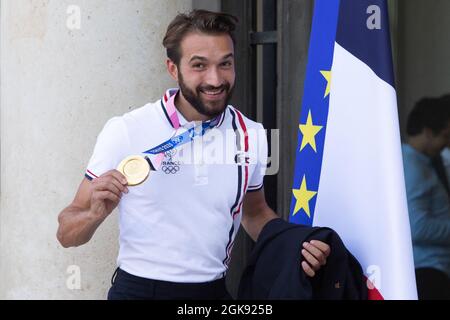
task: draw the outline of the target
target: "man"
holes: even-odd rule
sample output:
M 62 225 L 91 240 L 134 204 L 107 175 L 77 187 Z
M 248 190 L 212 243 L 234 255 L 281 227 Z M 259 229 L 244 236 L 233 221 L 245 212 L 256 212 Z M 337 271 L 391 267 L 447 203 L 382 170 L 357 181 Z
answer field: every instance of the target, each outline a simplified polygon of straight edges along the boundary
M 449 143 L 450 137 L 450 100 L 448 96 L 438 98 L 424 98 L 417 103 L 408 117 L 407 127 L 408 143 L 402 146 L 409 213 L 412 235 L 414 256 L 419 299 L 450 299 L 450 203 L 448 194 L 443 182 L 438 176 L 437 172 L 433 166 L 433 161 Z
M 267 159 L 267 141 L 259 141 L 250 131 L 261 130 L 262 126 L 246 118 L 237 110 L 228 104 L 235 84 L 234 41 L 235 18 L 229 15 L 198 10 L 177 16 L 169 26 L 163 43 L 167 51 L 167 70 L 181 88 L 168 91 L 161 100 L 109 121 L 99 136 L 84 179 L 72 203 L 60 213 L 57 237 L 64 247 L 79 246 L 89 241 L 98 227 L 119 204 L 120 218 L 120 246 L 117 276 L 108 296 L 109 299 L 229 299 L 224 280 L 230 259 L 234 238 L 241 222 L 248 234 L 256 241 L 263 227 L 278 216 L 266 205 L 263 188 L 264 164 Z M 152 171 L 147 181 L 136 187 L 127 186 L 127 179 L 115 169 L 124 158 L 131 155 L 141 155 L 150 149 L 186 131 L 199 133 L 190 135 L 191 141 L 163 154 L 163 160 L 154 155 L 148 158 L 157 171 Z M 195 159 L 200 154 L 191 147 L 198 143 L 205 148 L 217 146 L 221 139 L 207 140 L 208 135 L 225 136 L 230 130 L 233 135 L 233 162 L 205 164 L 202 159 L 190 164 L 185 155 L 192 152 Z M 325 263 L 330 251 L 328 244 L 318 241 L 303 244 L 304 261 L 298 266 L 311 277 Z M 172 139 L 179 142 L 184 139 Z

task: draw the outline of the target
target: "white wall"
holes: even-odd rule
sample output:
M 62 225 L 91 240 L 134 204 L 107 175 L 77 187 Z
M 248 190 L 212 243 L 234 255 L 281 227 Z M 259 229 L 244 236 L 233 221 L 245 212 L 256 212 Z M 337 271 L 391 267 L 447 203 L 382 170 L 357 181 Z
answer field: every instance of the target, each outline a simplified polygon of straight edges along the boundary
M 114 270 L 117 251 L 117 213 L 113 214 L 100 228 L 89 244 L 75 249 L 63 249 L 56 241 L 57 216 L 61 209 L 70 203 L 82 178 L 97 136 L 107 119 L 159 98 L 166 87 L 173 85 L 166 74 L 164 66 L 164 52 L 161 41 L 168 24 L 175 14 L 191 8 L 191 0 L 168 1 L 160 0 L 1 0 L 1 192 L 0 231 L 0 299 L 104 299 L 109 288 L 109 281 Z M 68 5 L 77 5 L 81 10 L 81 30 L 71 30 L 66 26 Z M 70 275 L 66 272 L 70 265 L 79 266 L 81 273 L 81 290 L 70 290 L 65 284 Z

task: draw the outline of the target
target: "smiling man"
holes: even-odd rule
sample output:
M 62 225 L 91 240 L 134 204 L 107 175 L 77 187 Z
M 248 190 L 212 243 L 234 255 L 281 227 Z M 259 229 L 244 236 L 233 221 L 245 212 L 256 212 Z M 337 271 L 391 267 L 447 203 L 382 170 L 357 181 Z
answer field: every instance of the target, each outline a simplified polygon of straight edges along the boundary
M 89 241 L 100 224 L 119 206 L 120 245 L 117 274 L 108 295 L 108 299 L 230 299 L 225 286 L 225 278 L 235 237 L 241 224 L 255 242 L 263 227 L 270 221 L 279 217 L 265 202 L 263 183 L 267 153 L 267 140 L 248 133 L 263 129 L 262 125 L 248 119 L 229 103 L 235 83 L 234 38 L 236 19 L 230 15 L 197 10 L 190 13 L 178 15 L 169 26 L 163 44 L 167 51 L 167 69 L 180 88 L 168 90 L 160 100 L 109 121 L 100 134 L 83 180 L 73 202 L 60 213 L 57 238 L 64 247 L 80 246 Z M 232 133 L 232 146 L 225 148 L 227 153 L 231 153 L 235 162 L 205 163 L 202 158 L 192 163 L 184 161 L 182 155 L 191 150 L 192 145 L 197 144 L 220 151 L 222 139 L 211 139 L 211 135 L 224 137 Z M 116 169 L 123 160 L 132 155 L 146 156 L 152 169 L 148 179 L 141 184 L 132 187 L 126 177 Z M 312 277 L 325 262 L 330 250 L 328 245 L 319 241 L 303 244 L 304 261 L 297 267 Z M 164 153 L 151 152 L 162 149 Z

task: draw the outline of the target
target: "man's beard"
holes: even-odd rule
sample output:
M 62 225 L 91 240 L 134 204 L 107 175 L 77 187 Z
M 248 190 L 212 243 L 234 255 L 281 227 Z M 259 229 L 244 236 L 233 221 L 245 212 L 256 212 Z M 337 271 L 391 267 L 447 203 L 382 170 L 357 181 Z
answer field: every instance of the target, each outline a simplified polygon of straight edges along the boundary
M 219 87 L 205 86 L 198 86 L 195 90 L 195 94 L 185 83 L 182 74 L 178 72 L 179 85 L 181 92 L 186 100 L 195 108 L 197 112 L 212 119 L 222 114 L 228 105 L 228 104 L 232 97 L 234 87 L 231 87 L 229 83 L 227 82 L 223 84 Z M 225 99 L 220 101 L 214 102 L 209 102 L 210 107 L 207 107 L 200 97 L 202 91 L 218 90 L 222 90 L 223 88 L 226 95 Z

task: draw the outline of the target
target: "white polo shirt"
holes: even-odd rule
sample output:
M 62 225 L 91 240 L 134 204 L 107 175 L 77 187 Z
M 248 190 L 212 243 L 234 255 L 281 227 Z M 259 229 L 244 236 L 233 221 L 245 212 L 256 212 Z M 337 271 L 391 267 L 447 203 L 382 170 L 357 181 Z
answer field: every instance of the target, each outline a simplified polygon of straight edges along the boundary
M 124 194 L 119 204 L 120 249 L 117 263 L 122 270 L 137 276 L 151 279 L 185 283 L 209 282 L 224 277 L 228 267 L 234 240 L 240 226 L 243 198 L 247 191 L 254 191 L 262 188 L 267 158 L 267 141 L 262 125 L 248 119 L 232 106 L 228 106 L 214 127 L 201 137 L 197 136 L 193 141 L 167 152 L 158 171 L 152 171 L 148 179 L 141 185 L 129 188 L 129 194 Z M 200 123 L 188 122 L 176 110 L 181 126 L 177 131 L 167 111 L 168 103 L 178 90 L 172 89 L 160 100 L 108 121 L 99 135 L 86 172 L 87 179 L 95 179 L 110 170 L 116 169 L 121 160 L 131 155 L 144 155 L 149 150 Z

